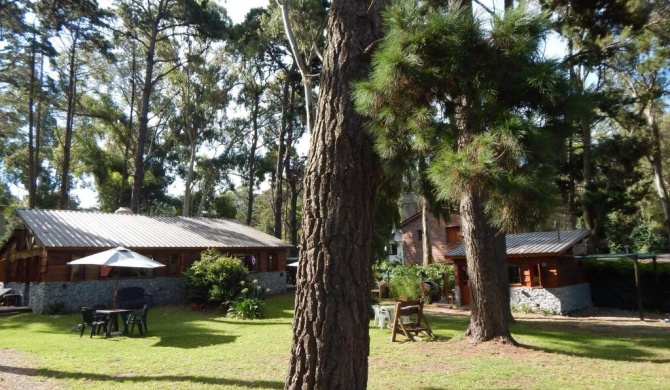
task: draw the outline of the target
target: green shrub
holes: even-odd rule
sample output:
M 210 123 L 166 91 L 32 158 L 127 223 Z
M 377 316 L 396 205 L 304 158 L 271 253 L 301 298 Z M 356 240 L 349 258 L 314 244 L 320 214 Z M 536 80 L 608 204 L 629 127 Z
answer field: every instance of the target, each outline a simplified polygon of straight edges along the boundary
M 418 265 L 412 264 L 414 265 L 399 265 L 393 268 L 392 275 L 389 284 L 389 295 L 394 298 L 403 299 L 417 299 L 421 296 L 420 283 L 422 280 L 422 268 Z
M 242 298 L 233 302 L 231 306 L 228 311 L 228 315 L 233 318 L 242 319 L 260 319 L 265 317 L 265 307 L 264 303 L 258 298 Z
M 201 259 L 193 263 L 191 267 L 184 272 L 183 278 L 189 301 L 198 304 L 207 303 L 219 306 L 227 306 L 233 301 L 239 297 L 245 285 L 245 281 L 249 274 L 248 270 L 239 259 L 224 256 L 211 248 L 201 253 Z
M 254 280 L 250 282 L 245 280 L 242 284 L 243 288 L 242 287 L 241 294 L 242 298 L 250 298 L 265 299 L 266 292 L 268 291 L 258 284 L 258 282 L 255 278 Z
M 55 302 L 50 304 L 49 304 L 43 309 L 42 314 L 45 315 L 61 315 L 66 314 L 65 304 L 62 302 Z
M 391 278 L 389 284 L 389 295 L 394 298 L 411 299 L 418 299 L 421 295 L 420 282 L 433 282 L 437 284 L 441 290 L 445 281 L 445 274 L 449 289 L 454 287 L 454 280 L 453 265 L 439 263 L 437 264 L 431 264 L 425 267 L 417 264 L 405 265 L 397 265 L 392 267 Z M 426 298 L 431 299 L 428 295 Z

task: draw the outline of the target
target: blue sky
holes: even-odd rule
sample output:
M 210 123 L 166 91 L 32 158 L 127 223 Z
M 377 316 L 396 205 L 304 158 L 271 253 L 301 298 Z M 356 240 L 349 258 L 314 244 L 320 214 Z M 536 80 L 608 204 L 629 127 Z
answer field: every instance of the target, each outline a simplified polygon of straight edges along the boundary
M 235 23 L 241 22 L 248 11 L 253 8 L 260 7 L 267 7 L 269 0 L 217 0 L 217 3 L 223 6 L 227 9 L 228 14 Z

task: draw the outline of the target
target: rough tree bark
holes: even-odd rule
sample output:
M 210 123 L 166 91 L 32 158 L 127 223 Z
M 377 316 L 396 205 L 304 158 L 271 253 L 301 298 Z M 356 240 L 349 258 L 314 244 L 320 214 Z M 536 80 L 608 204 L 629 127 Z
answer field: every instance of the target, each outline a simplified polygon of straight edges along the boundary
M 487 341 L 495 340 L 505 343 L 516 344 L 509 331 L 508 324 L 511 317 L 509 298 L 509 289 L 505 256 L 501 256 L 501 235 L 489 223 L 485 211 L 485 195 L 473 184 L 463 192 L 460 203 L 460 209 L 462 221 L 462 227 L 471 295 L 471 317 L 469 326 L 466 333 L 472 343 L 476 344 Z
M 282 89 L 282 110 L 280 128 L 280 132 L 278 138 L 278 145 L 277 158 L 275 168 L 273 191 L 274 236 L 281 239 L 282 237 L 282 232 L 284 193 L 284 179 L 285 169 L 287 165 L 287 160 L 286 156 L 291 153 L 288 149 L 290 148 L 288 127 L 289 128 L 287 116 L 289 115 L 289 101 L 293 101 L 289 98 L 290 88 L 290 73 L 286 71 L 286 77 Z
M 372 141 L 365 130 L 363 118 L 355 112 L 351 98 L 352 82 L 364 78 L 369 70 L 369 56 L 366 49 L 381 36 L 382 25 L 380 14 L 384 1 L 354 0 L 333 0 L 327 27 L 328 40 L 321 79 L 317 113 L 306 171 L 300 261 L 298 275 L 290 366 L 285 385 L 285 389 L 365 389 L 367 385 L 369 344 L 369 299 L 373 209 L 378 177 L 379 165 L 374 153 Z
M 422 226 L 423 230 L 422 251 L 422 262 L 424 267 L 429 265 L 433 263 L 432 249 L 431 240 L 431 233 L 430 228 L 428 224 L 428 216 L 429 212 L 428 203 L 427 199 L 424 196 L 422 206 Z

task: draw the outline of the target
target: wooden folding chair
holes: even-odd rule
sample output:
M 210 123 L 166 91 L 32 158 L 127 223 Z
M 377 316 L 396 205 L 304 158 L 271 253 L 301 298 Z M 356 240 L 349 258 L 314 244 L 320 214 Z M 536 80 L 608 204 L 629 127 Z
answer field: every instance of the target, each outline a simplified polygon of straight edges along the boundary
M 423 300 L 416 300 L 412 301 L 396 301 L 392 330 L 392 342 L 396 342 L 396 334 L 401 333 L 410 340 L 414 340 L 421 333 L 425 333 L 431 338 L 436 338 L 431 329 L 426 318 L 423 313 Z

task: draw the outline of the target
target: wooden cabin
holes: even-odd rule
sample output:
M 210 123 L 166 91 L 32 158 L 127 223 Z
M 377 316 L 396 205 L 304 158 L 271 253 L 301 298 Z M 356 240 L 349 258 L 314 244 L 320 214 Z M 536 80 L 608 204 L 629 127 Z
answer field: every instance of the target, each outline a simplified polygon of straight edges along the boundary
M 250 271 L 250 279 L 255 279 L 272 294 L 286 291 L 286 252 L 291 246 L 284 241 L 234 220 L 136 215 L 123 208 L 114 213 L 20 209 L 15 211 L 22 224 L 0 249 L 0 282 L 21 295 L 22 304 L 29 306 L 35 311 L 42 311 L 50 305 L 63 304 L 69 310 L 76 310 L 81 306 L 110 303 L 113 296 L 114 275 L 110 267 L 67 265 L 70 261 L 122 245 L 166 265 L 152 270 L 121 269 L 118 282 L 119 288 L 127 286 L 141 286 L 152 295 L 154 303 L 178 303 L 186 300 L 181 281 L 182 272 L 199 259 L 202 251 L 211 248 L 240 259 Z
M 527 311 L 543 311 L 555 313 L 564 313 L 592 306 L 590 290 L 583 262 L 572 256 L 585 253 L 584 241 L 591 233 L 587 230 L 539 232 L 506 235 L 506 240 L 512 309 Z M 462 244 L 444 253 L 445 260 L 455 265 L 455 294 L 458 305 L 469 305 L 471 300 L 465 252 Z

